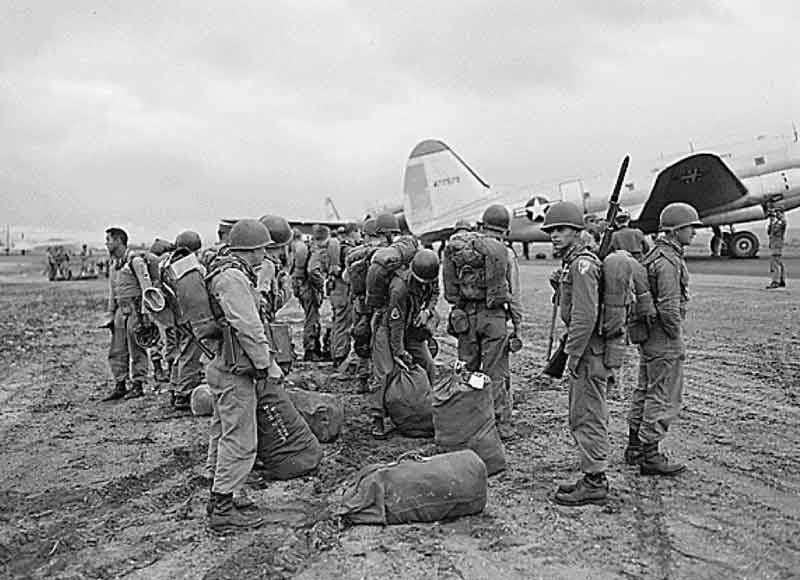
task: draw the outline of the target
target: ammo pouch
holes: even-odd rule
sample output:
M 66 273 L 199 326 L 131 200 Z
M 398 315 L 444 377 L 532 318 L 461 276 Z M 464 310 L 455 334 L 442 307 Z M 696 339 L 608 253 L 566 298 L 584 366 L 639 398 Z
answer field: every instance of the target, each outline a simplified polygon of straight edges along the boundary
M 451 309 L 448 318 L 448 323 L 447 330 L 448 334 L 456 337 L 468 331 L 469 329 L 469 321 L 467 313 L 460 308 L 455 307 Z
M 649 328 L 644 318 L 637 318 L 628 322 L 627 329 L 629 339 L 632 344 L 643 344 L 649 337 Z

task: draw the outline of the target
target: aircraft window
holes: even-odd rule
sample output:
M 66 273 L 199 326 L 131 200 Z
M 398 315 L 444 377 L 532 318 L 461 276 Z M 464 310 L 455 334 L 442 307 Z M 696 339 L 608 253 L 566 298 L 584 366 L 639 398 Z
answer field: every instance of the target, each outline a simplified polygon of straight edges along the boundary
M 755 166 L 765 165 L 765 158 L 764 156 L 754 157 L 754 162 Z

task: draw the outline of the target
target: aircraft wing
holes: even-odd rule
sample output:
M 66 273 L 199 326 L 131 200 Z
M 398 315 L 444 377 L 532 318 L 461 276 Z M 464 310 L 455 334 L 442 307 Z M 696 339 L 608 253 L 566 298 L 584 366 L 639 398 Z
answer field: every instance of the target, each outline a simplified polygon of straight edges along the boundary
M 300 232 L 311 235 L 313 226 L 318 224 L 327 226 L 332 231 L 336 231 L 340 226 L 343 227 L 352 222 L 348 222 L 344 220 L 318 220 L 314 221 L 308 220 L 287 220 L 289 224 L 292 228 L 297 228 Z
M 662 170 L 659 174 L 648 198 L 634 225 L 647 233 L 657 232 L 660 213 L 667 204 L 675 202 L 684 202 L 693 205 L 697 210 L 701 218 L 715 209 L 747 195 L 747 189 L 735 174 L 717 155 L 710 153 L 698 153 L 684 158 Z

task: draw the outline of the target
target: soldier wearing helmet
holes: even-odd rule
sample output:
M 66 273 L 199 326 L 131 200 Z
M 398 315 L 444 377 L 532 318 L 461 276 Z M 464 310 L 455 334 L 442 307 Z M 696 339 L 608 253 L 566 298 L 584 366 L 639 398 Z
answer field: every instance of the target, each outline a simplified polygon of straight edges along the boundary
M 550 206 L 541 229 L 550 235 L 555 254 L 562 258 L 562 267 L 555 282 L 561 317 L 567 329 L 564 351 L 567 355 L 567 364 L 569 391 L 569 425 L 579 451 L 580 468 L 584 475 L 575 484 L 560 484 L 554 498 L 558 504 L 573 506 L 605 502 L 608 494 L 608 483 L 606 476 L 609 446 L 608 427 L 608 409 L 606 403 L 606 385 L 610 372 L 604 362 L 605 341 L 596 329 L 600 306 L 601 276 L 601 262 L 581 235 L 584 228 L 584 220 L 581 209 L 571 202 L 560 202 Z
M 350 293 L 350 288 L 346 273 L 346 265 L 347 255 L 360 243 L 360 235 L 356 223 L 348 223 L 339 227 L 342 231 L 336 239 L 329 242 L 328 249 L 330 264 L 328 271 L 327 289 L 332 311 L 331 332 L 331 355 L 334 367 L 338 368 L 346 359 L 350 351 L 350 334 L 353 318 L 353 308 Z
M 398 218 L 394 214 L 387 212 L 379 214 L 376 218 L 376 233 L 386 239 L 387 243 L 391 243 L 395 237 L 401 233 L 401 231 Z
M 444 249 L 443 274 L 445 298 L 452 306 L 447 330 L 457 337 L 459 358 L 465 362 L 469 371 L 481 371 L 491 378 L 495 418 L 502 436 L 509 435 L 511 414 L 508 348 L 509 341 L 508 322 L 512 323 L 511 337 L 519 335 L 522 312 L 520 301 L 519 273 L 516 254 L 503 243 L 509 229 L 511 216 L 507 208 L 497 203 L 486 208 L 479 224 L 480 232 L 460 232 L 452 235 Z
M 209 526 L 215 531 L 251 529 L 263 523 L 263 517 L 242 513 L 234 504 L 233 495 L 244 483 L 255 462 L 256 454 L 256 381 L 282 377 L 282 373 L 273 358 L 265 331 L 266 320 L 262 312 L 255 270 L 264 260 L 267 248 L 272 242 L 268 229 L 258 220 L 244 219 L 234 223 L 228 239 L 229 251 L 217 256 L 211 264 L 206 279 L 216 321 L 223 330 L 215 349 L 216 355 L 208 366 L 207 380 L 213 399 L 213 414 L 210 428 L 208 465 L 214 473 L 209 510 Z
M 624 210 L 620 210 L 615 219 L 615 229 L 612 234 L 611 243 L 610 247 L 611 251 L 624 250 L 628 252 L 640 262 L 650 249 L 649 245 L 642 231 L 636 228 L 630 227 L 630 213 Z
M 265 314 L 269 322 L 273 322 L 277 313 L 290 299 L 292 291 L 291 278 L 288 271 L 289 245 L 293 236 L 292 230 L 288 222 L 283 217 L 272 215 L 264 215 L 259 220 L 269 230 L 271 242 L 266 248 L 267 255 L 261 266 L 257 271 L 258 281 L 257 286 L 265 300 Z
M 690 244 L 695 235 L 695 227 L 702 225 L 694 207 L 685 203 L 671 203 L 661 211 L 659 228 L 662 233 L 656 240 L 654 249 L 644 258 L 643 263 L 647 271 L 657 316 L 649 326 L 648 338 L 640 345 L 641 366 L 640 379 L 631 396 L 631 402 L 628 415 L 629 439 L 625 454 L 626 462 L 640 465 L 640 474 L 666 476 L 677 475 L 686 469 L 684 465 L 670 462 L 660 450 L 659 445 L 666 435 L 669 427 L 677 417 L 680 409 L 683 386 L 683 367 L 686 353 L 683 327 L 689 295 L 688 290 L 689 275 L 684 258 L 684 248 Z
M 384 399 L 386 384 L 398 366 L 407 369 L 416 363 L 424 368 L 432 384 L 435 378 L 435 365 L 427 342 L 439 324 L 436 309 L 439 293 L 439 259 L 434 251 L 427 249 L 418 249 L 414 256 L 409 267 L 398 270 L 393 276 L 388 286 L 387 308 L 378 311 L 373 321 L 372 359 L 380 383 L 370 395 L 370 405 L 373 416 L 372 436 L 379 439 L 386 438 Z
M 769 247 L 771 256 L 770 263 L 771 282 L 766 289 L 774 289 L 786 286 L 785 277 L 785 269 L 782 259 L 782 254 L 787 224 L 781 205 L 775 204 L 770 207 L 768 211 L 769 222 L 767 228 L 767 233 L 769 240 Z
M 583 242 L 590 250 L 596 252 L 599 246 L 598 223 L 598 216 L 591 214 L 587 214 L 583 216 L 583 227 L 580 235 Z

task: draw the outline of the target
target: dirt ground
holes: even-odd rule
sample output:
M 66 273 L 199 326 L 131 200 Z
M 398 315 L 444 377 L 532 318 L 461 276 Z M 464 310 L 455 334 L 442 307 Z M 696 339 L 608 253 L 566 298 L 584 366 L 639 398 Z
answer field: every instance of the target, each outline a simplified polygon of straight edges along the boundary
M 800 336 L 797 289 L 764 291 L 765 278 L 699 273 L 692 277 L 685 407 L 665 446 L 670 454 L 689 463 L 689 472 L 673 480 L 646 479 L 623 463 L 625 399 L 637 371 L 633 350 L 622 374 L 622 388 L 610 399 L 613 454 L 609 475 L 613 496 L 606 507 L 563 508 L 550 501 L 556 483 L 576 477 L 577 463 L 566 420 L 565 387 L 540 376 L 550 310 L 546 278 L 554 264 L 537 261 L 523 267 L 526 349 L 512 357 L 515 437 L 506 444 L 510 469 L 490 479 L 489 501 L 484 514 L 430 525 L 340 527 L 332 516 L 342 480 L 369 462 L 390 460 L 409 448 L 430 448 L 430 441 L 395 437 L 383 443 L 369 439 L 364 400 L 350 384 L 330 380 L 328 366 L 299 364 L 294 378 L 341 395 L 346 405 L 346 426 L 338 441 L 325 445 L 325 456 L 317 474 L 250 492 L 268 512 L 268 523 L 258 531 L 220 538 L 207 532 L 203 515 L 208 494 L 199 477 L 205 454 L 207 420 L 171 412 L 162 393 L 129 402 L 100 403 L 110 383 L 106 361 L 107 331 L 96 329 L 105 296 L 105 281 L 49 283 L 35 279 L 0 284 L 0 576 L 14 578 L 167 578 L 434 579 L 601 578 L 771 579 L 800 577 L 800 399 Z M 442 363 L 453 359 L 455 343 L 443 336 Z M 285 315 L 297 327 L 299 312 L 294 304 Z

